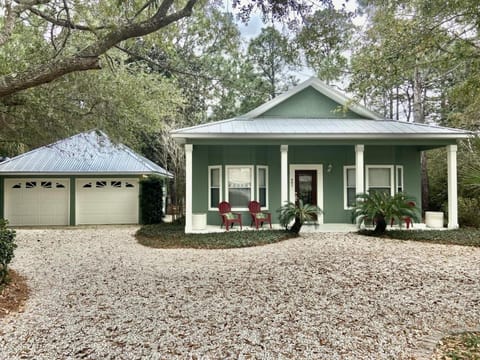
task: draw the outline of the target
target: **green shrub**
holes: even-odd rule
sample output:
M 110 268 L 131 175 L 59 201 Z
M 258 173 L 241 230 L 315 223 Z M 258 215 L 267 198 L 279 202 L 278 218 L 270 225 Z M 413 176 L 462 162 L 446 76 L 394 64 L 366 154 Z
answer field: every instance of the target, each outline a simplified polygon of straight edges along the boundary
M 280 215 L 279 216 L 280 224 L 287 230 L 296 234 L 299 233 L 301 228 L 305 222 L 309 221 L 316 220 L 316 216 L 320 215 L 322 211 L 318 206 L 309 204 L 303 204 L 303 200 L 300 200 L 296 203 L 290 202 L 282 206 L 279 210 Z M 294 222 L 289 230 L 288 226 L 294 219 Z
M 141 180 L 140 185 L 141 187 L 140 204 L 142 224 L 157 224 L 162 222 L 164 216 L 163 211 L 163 189 L 164 183 L 163 178 L 155 175 L 150 175 L 148 178 Z
M 7 228 L 7 221 L 3 219 L 0 219 L 0 286 L 6 283 L 7 279 L 8 271 L 8 265 L 14 257 L 14 251 L 17 246 L 15 243 L 15 238 L 16 234 L 14 230 Z
M 397 223 L 402 224 L 402 219 L 409 216 L 413 222 L 418 222 L 421 220 L 420 211 L 415 205 L 415 199 L 403 193 L 397 193 L 393 196 L 384 192 L 373 192 L 371 193 L 358 194 L 356 203 L 352 210 L 352 217 L 358 225 L 368 220 L 374 220 L 376 227 L 374 231 L 380 234 L 386 232 L 386 222 L 393 218 Z
M 458 197 L 458 214 L 459 218 L 458 218 L 460 226 L 473 227 L 480 228 L 480 198 L 468 198 Z

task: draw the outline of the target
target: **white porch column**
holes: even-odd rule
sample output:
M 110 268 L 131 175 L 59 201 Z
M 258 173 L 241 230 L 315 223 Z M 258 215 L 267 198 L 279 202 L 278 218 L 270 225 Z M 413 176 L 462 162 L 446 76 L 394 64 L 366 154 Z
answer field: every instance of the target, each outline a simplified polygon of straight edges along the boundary
M 288 183 L 289 185 L 288 176 L 288 145 L 282 145 L 280 146 L 281 158 L 281 204 L 279 205 L 283 206 L 288 200 Z
M 186 163 L 185 168 L 186 183 L 185 202 L 185 233 L 192 233 L 192 186 L 193 182 L 192 175 L 192 162 L 193 144 L 185 144 L 184 148 L 185 150 L 185 159 Z
M 360 145 L 355 145 L 355 169 L 356 179 L 355 177 L 356 183 L 356 194 L 364 193 L 365 191 L 364 180 L 364 145 L 362 144 L 358 144 Z
M 458 208 L 457 185 L 457 145 L 447 145 L 447 156 L 448 178 L 448 229 L 455 229 L 459 227 L 458 222 Z

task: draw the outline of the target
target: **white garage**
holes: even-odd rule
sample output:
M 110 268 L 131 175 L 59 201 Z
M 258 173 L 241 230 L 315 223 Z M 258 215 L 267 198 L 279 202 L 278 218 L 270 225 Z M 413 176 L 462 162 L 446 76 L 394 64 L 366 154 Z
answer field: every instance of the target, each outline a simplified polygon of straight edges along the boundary
M 5 218 L 14 226 L 63 225 L 106 224 L 139 224 L 139 208 L 140 178 L 153 173 L 169 179 L 172 175 L 161 167 L 122 144 L 114 144 L 102 131 L 94 130 L 73 136 L 28 152 L 0 163 L 0 203 L 0 218 Z
M 4 202 L 5 212 L 4 216 L 8 219 L 11 225 L 69 225 L 69 183 L 68 179 L 35 178 L 31 179 L 12 178 L 4 180 L 5 198 Z
M 76 224 L 134 224 L 138 223 L 139 213 L 139 184 L 138 179 L 126 179 L 110 178 L 106 179 L 96 178 L 90 179 L 77 179 L 76 186 Z

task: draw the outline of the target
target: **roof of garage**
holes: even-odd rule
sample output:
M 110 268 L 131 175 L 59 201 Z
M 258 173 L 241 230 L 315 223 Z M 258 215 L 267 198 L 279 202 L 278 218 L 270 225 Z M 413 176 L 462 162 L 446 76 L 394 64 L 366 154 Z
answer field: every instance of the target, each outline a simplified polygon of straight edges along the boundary
M 113 143 L 106 134 L 98 130 L 94 130 L 82 133 L 30 151 L 0 163 L 0 174 L 86 174 L 90 175 L 95 174 L 119 174 L 129 175 L 156 174 L 168 177 L 174 177 L 171 173 L 144 157 L 138 154 L 125 145 Z

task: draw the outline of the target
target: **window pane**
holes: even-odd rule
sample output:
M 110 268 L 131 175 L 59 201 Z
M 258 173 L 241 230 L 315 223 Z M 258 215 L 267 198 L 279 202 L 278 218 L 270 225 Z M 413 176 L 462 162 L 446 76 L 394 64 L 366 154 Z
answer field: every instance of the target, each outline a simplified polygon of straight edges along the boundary
M 248 167 L 237 167 L 233 168 L 228 168 L 228 177 L 227 181 L 228 185 L 228 189 L 229 201 L 232 207 L 236 207 L 245 208 L 248 206 L 248 202 L 251 200 L 252 180 L 252 169 Z
M 347 188 L 347 206 L 350 207 L 354 206 L 356 201 L 356 189 L 354 188 Z
M 388 168 L 370 168 L 369 171 L 369 188 L 379 187 L 386 188 L 390 188 L 391 181 L 390 176 L 390 169 Z
M 230 168 L 228 174 L 228 184 L 229 188 L 250 188 L 251 186 L 251 169 L 249 168 Z
M 211 169 L 211 186 L 214 187 L 220 187 L 220 169 L 216 168 L 217 169 Z
M 218 188 L 212 188 L 210 189 L 211 201 L 210 206 L 211 208 L 215 208 L 219 206 L 218 205 L 220 201 L 220 189 Z
M 229 203 L 230 203 L 232 207 L 247 207 L 250 200 L 251 189 L 249 188 L 232 188 L 230 189 L 229 190 Z
M 261 187 L 265 187 L 266 185 L 266 169 L 262 168 L 259 168 L 258 171 L 258 177 L 257 182 L 258 180 L 258 186 Z
M 267 206 L 266 201 L 266 188 L 260 188 L 259 191 L 259 200 L 258 200 L 262 208 Z
M 399 167 L 397 169 L 397 192 L 402 192 L 403 190 L 403 168 Z
M 348 169 L 346 170 L 347 178 L 347 187 L 355 187 L 356 185 L 355 173 L 355 169 Z
M 390 195 L 390 187 L 386 188 L 376 187 L 374 188 L 370 187 L 369 189 L 369 193 L 382 192 L 383 192 L 388 195 Z

